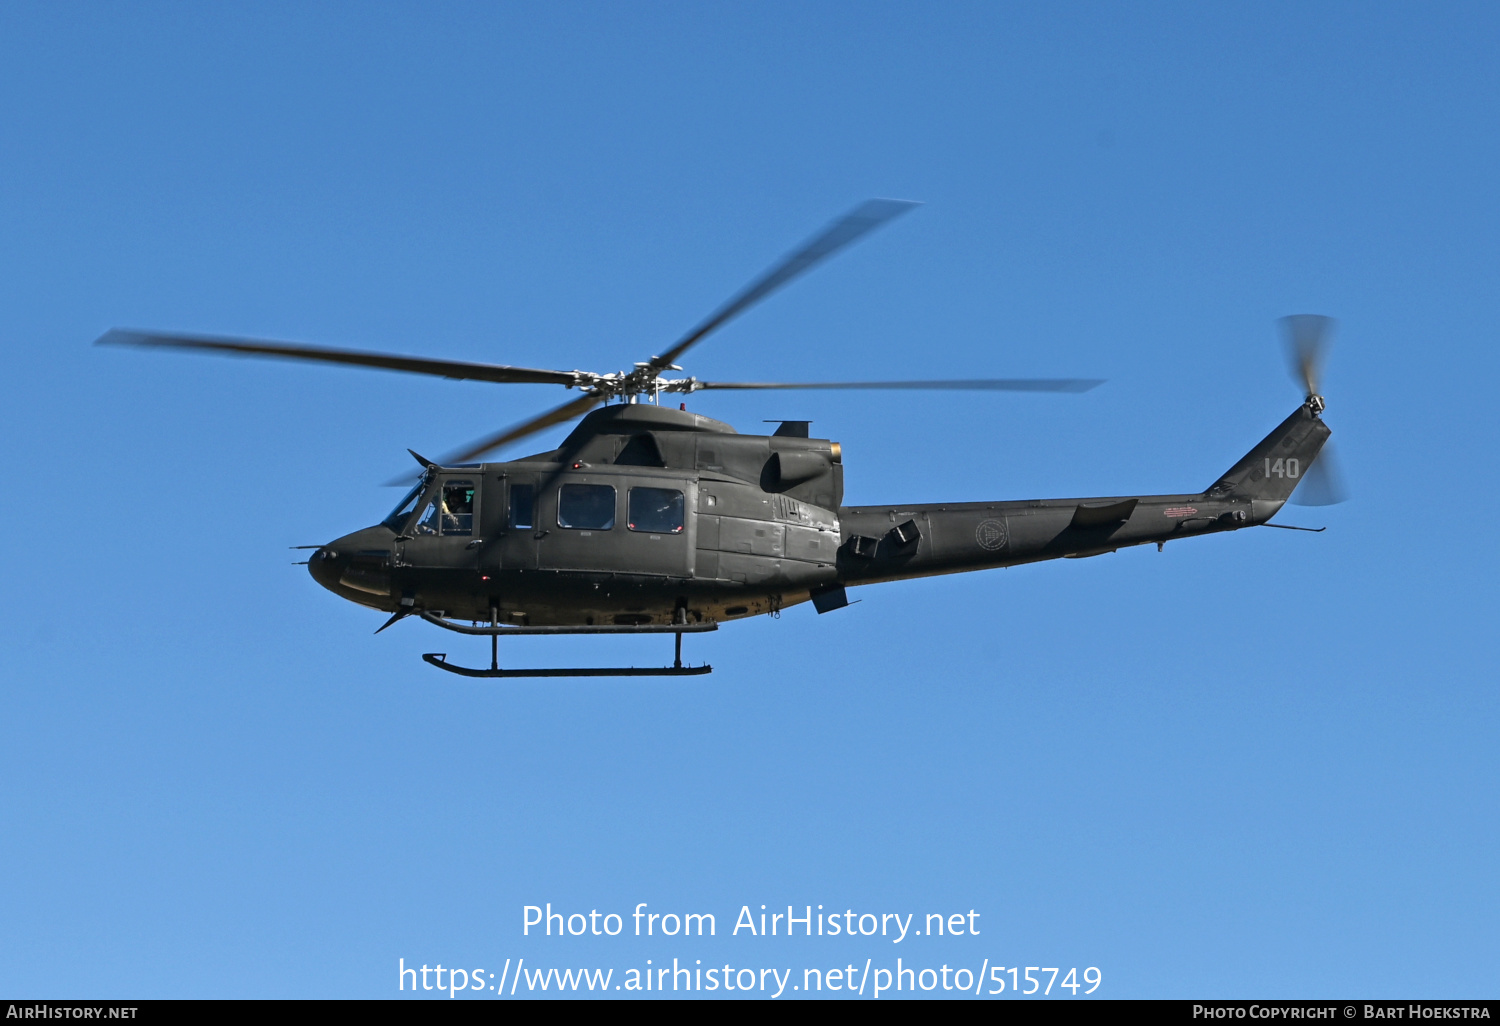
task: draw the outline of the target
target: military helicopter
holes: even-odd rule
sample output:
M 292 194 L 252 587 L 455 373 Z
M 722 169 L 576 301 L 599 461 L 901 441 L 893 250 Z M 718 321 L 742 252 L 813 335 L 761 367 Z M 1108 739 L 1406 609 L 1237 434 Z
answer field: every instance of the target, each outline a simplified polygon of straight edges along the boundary
M 682 635 L 716 630 L 721 623 L 810 601 L 820 615 L 845 607 L 852 586 L 1102 554 L 1126 547 L 1267 525 L 1302 482 L 1311 505 L 1337 501 L 1337 487 L 1318 456 L 1329 436 L 1317 377 L 1332 321 L 1312 314 L 1283 319 L 1304 401 L 1296 411 L 1202 492 L 1167 495 L 845 507 L 841 445 L 810 435 L 808 421 L 782 421 L 771 435 L 740 434 L 728 424 L 660 401 L 662 396 L 711 390 L 884 389 L 1085 392 L 1102 382 L 1090 379 L 985 379 L 792 383 L 704 381 L 667 375 L 690 347 L 839 250 L 917 205 L 903 200 L 870 200 L 837 220 L 766 271 L 663 353 L 615 374 L 534 369 L 223 337 L 111 330 L 98 343 L 316 361 L 500 383 L 553 383 L 581 392 L 578 398 L 433 461 L 411 452 L 422 468 L 416 482 L 383 521 L 310 549 L 309 572 L 318 583 L 341 597 L 390 615 L 377 633 L 408 617 L 490 641 L 490 667 L 464 667 L 435 652 L 421 657 L 436 668 L 471 677 L 645 676 L 704 674 L 713 668 L 682 663 Z M 501 636 L 619 634 L 674 634 L 675 656 L 672 667 L 509 668 L 498 665 Z M 556 449 L 504 462 L 478 462 L 500 448 L 581 416 L 581 421 Z

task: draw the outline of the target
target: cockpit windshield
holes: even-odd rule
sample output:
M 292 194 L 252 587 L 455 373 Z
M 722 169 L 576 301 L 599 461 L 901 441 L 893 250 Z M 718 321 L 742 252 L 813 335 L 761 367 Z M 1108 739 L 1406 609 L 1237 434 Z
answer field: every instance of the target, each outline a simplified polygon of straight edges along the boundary
M 413 487 L 389 515 L 381 523 L 390 529 L 399 533 L 405 521 L 413 511 L 426 483 L 425 478 Z

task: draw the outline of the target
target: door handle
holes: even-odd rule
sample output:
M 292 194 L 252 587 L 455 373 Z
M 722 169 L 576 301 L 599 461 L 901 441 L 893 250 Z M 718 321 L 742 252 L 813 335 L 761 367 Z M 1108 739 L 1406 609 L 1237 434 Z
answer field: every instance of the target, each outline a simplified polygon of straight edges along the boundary
M 472 541 L 465 546 L 466 549 L 474 549 L 483 545 L 485 540 L 483 538 L 479 538 Z

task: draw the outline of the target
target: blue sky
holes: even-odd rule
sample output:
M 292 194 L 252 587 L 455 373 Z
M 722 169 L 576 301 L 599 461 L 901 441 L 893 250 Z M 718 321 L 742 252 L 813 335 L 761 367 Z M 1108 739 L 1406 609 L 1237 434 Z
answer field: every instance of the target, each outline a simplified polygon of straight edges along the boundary
M 1494 678 L 1496 435 L 1500 14 L 1482 4 L 1032 5 L 131 5 L 7 3 L 0 11 L 0 419 L 13 464 L 3 501 L 9 613 L 0 623 L 0 991 L 24 996 L 394 996 L 398 957 L 410 964 L 634 967 L 686 959 L 800 968 L 906 957 L 907 964 L 1099 966 L 1102 996 L 1494 996 L 1500 936 Z M 1353 501 L 1280 516 L 1326 534 L 1256 531 L 1089 559 L 862 589 L 859 604 L 822 617 L 803 606 L 686 643 L 716 673 L 685 682 L 441 680 L 417 655 L 464 644 L 410 622 L 372 638 L 380 618 L 318 589 L 288 552 L 376 521 L 398 497 L 379 483 L 407 466 L 405 447 L 437 452 L 562 401 L 551 389 L 91 348 L 112 325 L 239 334 L 545 367 L 615 370 L 659 351 L 795 242 L 870 195 L 925 202 L 693 351 L 689 372 L 726 380 L 1057 375 L 1109 379 L 1087 396 L 698 395 L 689 407 L 753 431 L 764 418 L 806 418 L 844 446 L 850 504 L 1188 491 L 1205 487 L 1296 406 L 1273 320 L 1303 311 L 1340 319 L 1325 390 Z M 904 941 L 724 937 L 745 904 L 924 914 L 979 910 L 982 935 Z M 714 940 L 522 937 L 523 905 L 715 912 Z M 666 642 L 513 640 L 516 663 L 659 661 Z

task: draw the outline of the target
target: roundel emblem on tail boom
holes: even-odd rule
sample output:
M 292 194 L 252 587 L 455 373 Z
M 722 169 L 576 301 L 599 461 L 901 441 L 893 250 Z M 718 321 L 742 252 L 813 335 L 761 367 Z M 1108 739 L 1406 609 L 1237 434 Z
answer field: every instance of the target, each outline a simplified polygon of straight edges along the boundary
M 999 519 L 987 519 L 979 523 L 976 529 L 975 538 L 979 546 L 988 551 L 997 551 L 1005 547 L 1008 541 L 1008 521 L 1004 518 Z

